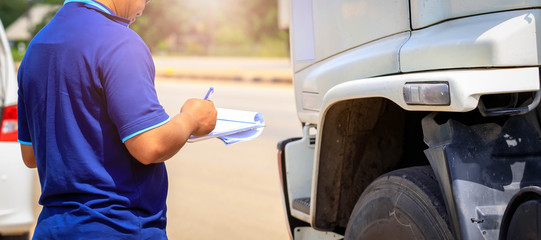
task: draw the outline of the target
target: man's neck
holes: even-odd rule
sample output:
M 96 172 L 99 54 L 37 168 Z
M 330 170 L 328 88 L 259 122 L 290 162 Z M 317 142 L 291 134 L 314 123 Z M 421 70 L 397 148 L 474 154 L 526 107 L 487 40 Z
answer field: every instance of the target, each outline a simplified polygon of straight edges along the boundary
M 118 10 L 117 12 L 116 6 L 114 2 L 115 1 L 109 0 L 94 0 L 101 3 L 113 11 L 114 13 L 118 15 Z

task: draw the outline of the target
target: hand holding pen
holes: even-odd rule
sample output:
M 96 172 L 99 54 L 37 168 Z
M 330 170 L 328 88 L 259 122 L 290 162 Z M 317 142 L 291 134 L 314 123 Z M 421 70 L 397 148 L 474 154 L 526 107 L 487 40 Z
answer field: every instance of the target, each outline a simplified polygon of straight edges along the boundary
M 184 104 L 181 109 L 181 113 L 185 113 L 193 119 L 193 123 L 197 125 L 192 135 L 196 136 L 200 136 L 205 135 L 209 133 L 214 129 L 216 122 L 217 115 L 217 111 L 213 103 L 210 99 L 214 91 L 214 87 L 211 87 L 206 94 L 203 99 L 199 99 L 193 98 L 187 100 Z

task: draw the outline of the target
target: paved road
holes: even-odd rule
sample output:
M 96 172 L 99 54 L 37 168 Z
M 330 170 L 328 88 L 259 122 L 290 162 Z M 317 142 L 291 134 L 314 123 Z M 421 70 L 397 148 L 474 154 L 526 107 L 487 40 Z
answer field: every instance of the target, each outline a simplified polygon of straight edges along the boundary
M 216 87 L 212 99 L 217 107 L 234 108 L 260 112 L 264 115 L 267 126 L 260 137 L 252 141 L 226 147 L 221 141 L 215 139 L 186 145 L 175 157 L 167 162 L 170 183 L 168 201 L 168 234 L 171 239 L 243 239 L 279 240 L 288 238 L 280 195 L 276 156 L 276 145 L 277 141 L 294 136 L 300 136 L 302 132 L 295 112 L 293 90 L 290 85 L 237 84 L 212 81 L 182 82 L 163 78 L 157 80 L 156 86 L 160 100 L 169 114 L 177 113 L 186 98 L 202 98 L 210 85 Z

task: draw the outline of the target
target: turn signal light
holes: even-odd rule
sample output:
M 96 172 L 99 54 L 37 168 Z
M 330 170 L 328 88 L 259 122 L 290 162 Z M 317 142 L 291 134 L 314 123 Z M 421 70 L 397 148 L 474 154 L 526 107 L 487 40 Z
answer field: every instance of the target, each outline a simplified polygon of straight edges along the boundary
M 405 102 L 409 105 L 431 105 L 435 106 L 450 105 L 450 95 L 449 84 L 446 82 L 424 82 L 420 83 L 406 83 L 403 88 L 403 94 Z

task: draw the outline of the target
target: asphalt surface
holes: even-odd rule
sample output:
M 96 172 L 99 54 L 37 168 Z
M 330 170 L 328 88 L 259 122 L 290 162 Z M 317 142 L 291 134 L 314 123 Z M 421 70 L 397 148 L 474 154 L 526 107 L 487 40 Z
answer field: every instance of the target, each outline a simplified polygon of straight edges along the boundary
M 159 97 L 167 112 L 171 114 L 177 113 L 186 98 L 202 98 L 209 86 L 214 86 L 215 92 L 212 99 L 217 107 L 239 109 L 261 112 L 265 118 L 266 126 L 261 136 L 254 140 L 229 146 L 216 139 L 187 144 L 177 155 L 167 162 L 170 181 L 168 203 L 168 236 L 172 239 L 288 239 L 285 217 L 283 211 L 278 174 L 276 145 L 279 140 L 301 135 L 302 131 L 295 112 L 293 90 L 290 84 L 241 84 L 233 82 L 215 81 L 179 81 L 162 78 L 156 84 Z

